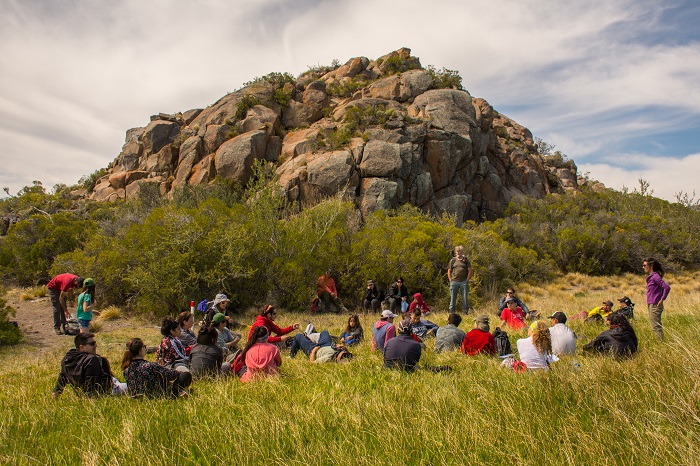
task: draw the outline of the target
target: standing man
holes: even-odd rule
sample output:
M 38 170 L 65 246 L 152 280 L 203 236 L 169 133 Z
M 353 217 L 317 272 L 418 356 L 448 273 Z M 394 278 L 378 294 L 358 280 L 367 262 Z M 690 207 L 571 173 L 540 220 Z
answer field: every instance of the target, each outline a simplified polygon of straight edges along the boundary
M 450 297 L 449 312 L 454 313 L 456 305 L 457 294 L 461 292 L 462 300 L 462 307 L 465 314 L 468 314 L 469 310 L 468 294 L 469 290 L 469 281 L 472 275 L 472 270 L 470 262 L 463 253 L 463 246 L 460 245 L 455 248 L 455 256 L 450 261 L 448 265 L 447 275 L 450 283 Z
M 663 329 L 661 322 L 661 316 L 664 310 L 664 302 L 670 292 L 670 287 L 663 279 L 664 271 L 660 263 L 651 257 L 643 261 L 643 268 L 647 275 L 646 280 L 646 294 L 649 316 L 653 331 L 657 338 L 663 340 L 664 336 Z
M 83 288 L 84 278 L 68 273 L 64 273 L 56 276 L 47 285 L 49 294 L 53 309 L 54 330 L 57 335 L 62 335 L 65 331 L 66 321 L 72 317 L 67 308 L 67 293 L 74 288 Z

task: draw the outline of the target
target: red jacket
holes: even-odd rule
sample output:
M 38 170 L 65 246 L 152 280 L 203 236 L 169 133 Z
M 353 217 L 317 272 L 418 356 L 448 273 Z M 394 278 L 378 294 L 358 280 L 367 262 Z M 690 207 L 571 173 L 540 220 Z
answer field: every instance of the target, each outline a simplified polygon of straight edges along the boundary
M 294 330 L 294 325 L 285 328 L 281 328 L 275 325 L 273 321 L 261 315 L 258 315 L 249 332 L 248 340 L 250 340 L 254 327 L 263 326 L 267 328 L 270 335 L 267 342 L 273 343 L 283 341 L 280 337 L 289 333 Z M 273 336 L 272 333 L 274 333 L 278 336 Z
M 467 333 L 462 343 L 461 352 L 470 356 L 473 356 L 479 353 L 483 353 L 492 355 L 496 355 L 495 337 L 490 333 L 476 328 Z

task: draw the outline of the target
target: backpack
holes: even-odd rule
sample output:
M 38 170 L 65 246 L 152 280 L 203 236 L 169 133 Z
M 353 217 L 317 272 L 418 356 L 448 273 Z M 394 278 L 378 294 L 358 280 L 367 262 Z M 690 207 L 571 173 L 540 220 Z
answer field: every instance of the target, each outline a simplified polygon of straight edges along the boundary
M 207 313 L 209 304 L 210 302 L 205 299 L 198 304 L 196 309 L 201 312 L 203 313 Z
M 76 318 L 72 318 L 67 320 L 65 325 L 64 328 L 64 334 L 67 335 L 74 336 L 79 334 L 80 332 L 80 328 L 78 322 Z
M 498 356 L 504 356 L 508 355 L 513 354 L 511 343 L 510 343 L 507 332 L 503 331 L 497 327 L 494 332 L 494 337 Z
M 626 306 L 618 309 L 613 312 L 624 316 L 628 319 L 633 319 L 634 317 L 634 307 L 632 306 Z

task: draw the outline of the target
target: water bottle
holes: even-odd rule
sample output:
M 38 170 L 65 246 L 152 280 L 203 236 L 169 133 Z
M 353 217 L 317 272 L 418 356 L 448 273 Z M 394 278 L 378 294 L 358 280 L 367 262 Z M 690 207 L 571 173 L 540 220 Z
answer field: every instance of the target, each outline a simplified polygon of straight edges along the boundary
M 190 311 L 194 316 L 195 308 L 195 303 L 194 301 L 190 301 Z

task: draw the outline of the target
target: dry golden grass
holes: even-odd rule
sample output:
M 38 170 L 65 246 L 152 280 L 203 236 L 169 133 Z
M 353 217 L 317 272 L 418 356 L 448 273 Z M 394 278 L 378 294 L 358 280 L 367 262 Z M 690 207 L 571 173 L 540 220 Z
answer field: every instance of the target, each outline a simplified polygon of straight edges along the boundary
M 110 321 L 119 319 L 121 316 L 121 311 L 118 307 L 114 306 L 109 306 L 99 311 L 100 313 L 97 320 L 104 321 Z
M 48 289 L 44 285 L 19 289 L 15 292 L 17 292 L 21 301 L 27 301 L 38 298 L 46 297 L 48 294 Z

